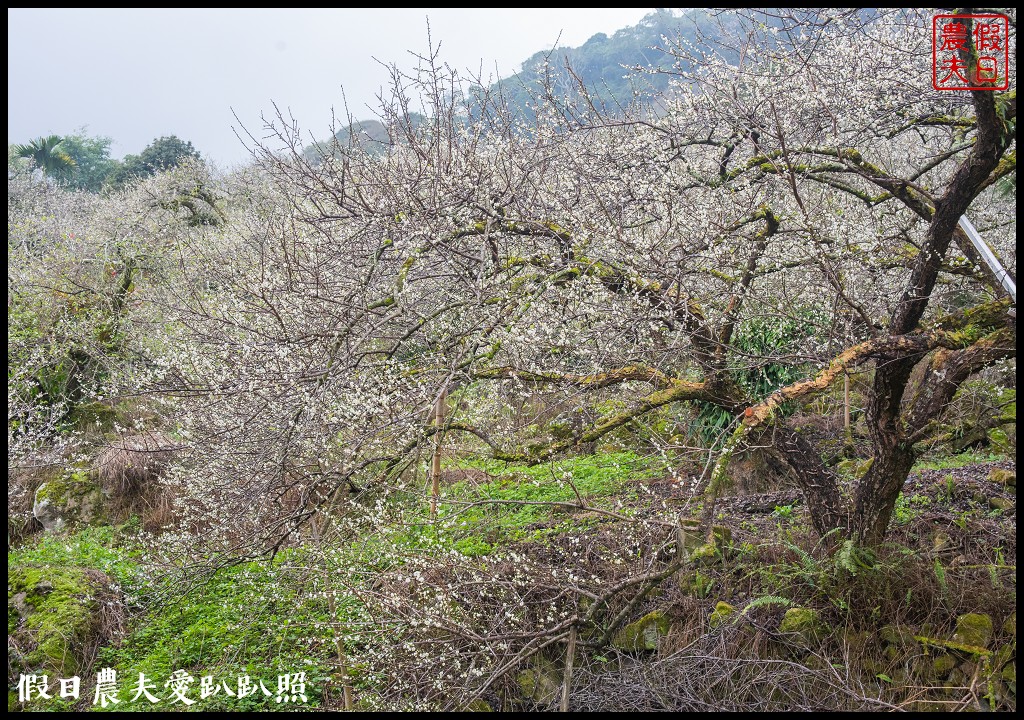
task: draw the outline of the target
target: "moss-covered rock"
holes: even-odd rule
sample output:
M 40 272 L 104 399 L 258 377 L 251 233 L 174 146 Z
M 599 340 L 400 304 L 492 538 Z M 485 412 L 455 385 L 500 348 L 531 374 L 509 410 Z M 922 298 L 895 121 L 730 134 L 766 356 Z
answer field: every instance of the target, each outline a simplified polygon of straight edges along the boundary
M 98 571 L 72 567 L 9 567 L 8 572 L 8 614 L 9 636 L 9 661 L 12 672 L 52 672 L 69 678 L 78 671 L 103 629 L 100 620 L 100 598 L 110 594 L 111 579 Z
M 957 665 L 957 659 L 948 653 L 939 653 L 932 658 L 931 662 L 933 675 L 935 679 L 940 680 L 945 679 L 949 674 Z
M 710 623 L 711 627 L 718 627 L 723 624 L 736 613 L 735 606 L 723 601 L 719 601 L 716 605 L 710 616 Z
M 1001 628 L 1003 633 L 1016 639 L 1016 611 L 1014 610 L 1008 615 Z
M 628 651 L 648 651 L 657 649 L 660 638 L 666 635 L 670 628 L 670 621 L 661 610 L 656 610 L 625 626 L 614 635 L 611 641 L 612 645 L 618 649 Z
M 489 703 L 482 699 L 478 698 L 469 703 L 464 710 L 467 712 L 493 712 L 493 709 Z
M 729 527 L 721 525 L 713 525 L 708 536 L 708 541 L 713 543 L 722 550 L 732 545 L 732 531 Z
M 517 677 L 517 682 L 524 697 L 539 704 L 551 704 L 558 696 L 561 689 L 562 676 L 556 666 L 551 661 L 538 657 L 528 669 L 521 672 Z
M 932 548 L 933 552 L 940 552 L 949 548 L 951 544 L 950 536 L 947 532 L 939 530 L 934 534 L 932 542 Z
M 1015 487 L 1015 471 L 1008 470 L 1000 468 L 993 468 L 989 473 L 989 480 L 998 484 L 1010 487 Z
M 999 496 L 991 496 L 988 500 L 989 507 L 996 510 L 1007 510 L 1013 507 L 1015 503 L 1009 499 Z
M 957 617 L 956 629 L 951 639 L 955 643 L 985 648 L 989 646 L 993 636 L 993 623 L 991 618 L 988 614 L 974 613 L 969 613 Z
M 692 571 L 680 573 L 679 585 L 684 594 L 698 598 L 706 598 L 709 594 L 715 583 L 715 578 L 702 572 L 698 568 Z
M 722 553 L 718 546 L 713 542 L 707 542 L 697 547 L 690 552 L 689 557 L 690 562 L 700 566 L 707 566 L 714 565 L 722 560 Z
M 843 644 L 848 650 L 851 656 L 859 657 L 867 652 L 872 638 L 867 631 L 847 629 L 843 633 Z
M 700 521 L 696 519 L 686 519 L 679 522 L 681 533 L 685 550 L 692 551 L 703 544 L 703 540 L 700 532 Z
M 904 650 L 913 648 L 916 644 L 915 633 L 912 627 L 899 624 L 893 624 L 882 627 L 879 632 L 879 636 L 887 649 L 893 648 L 899 650 Z
M 46 482 L 39 486 L 36 491 L 33 504 L 33 515 L 47 531 L 57 531 L 76 524 L 96 524 L 104 521 L 103 504 L 104 496 L 99 484 L 90 479 L 87 473 L 80 471 L 75 471 Z
M 787 610 L 779 626 L 779 633 L 797 634 L 806 642 L 812 642 L 821 638 L 828 630 L 827 624 L 823 621 L 818 611 L 810 608 L 793 607 Z
M 836 467 L 837 471 L 843 475 L 852 479 L 859 479 L 865 475 L 872 465 L 874 457 L 861 460 L 854 458 L 848 458 L 838 463 Z

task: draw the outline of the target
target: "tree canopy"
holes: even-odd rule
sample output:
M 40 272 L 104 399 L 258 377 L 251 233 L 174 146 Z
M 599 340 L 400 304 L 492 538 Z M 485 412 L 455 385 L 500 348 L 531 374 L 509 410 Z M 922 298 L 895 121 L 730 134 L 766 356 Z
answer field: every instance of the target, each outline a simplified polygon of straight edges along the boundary
M 131 181 L 152 176 L 158 172 L 176 167 L 187 159 L 202 160 L 201 155 L 189 141 L 183 141 L 174 135 L 158 137 L 138 155 L 126 155 L 121 166 L 107 179 L 114 187 L 121 187 Z
M 118 170 L 120 163 L 109 155 L 113 142 L 112 138 L 103 136 L 88 136 L 84 128 L 75 133 L 64 137 L 61 143 L 61 148 L 74 162 L 74 168 L 66 174 L 65 181 L 70 188 L 96 193 L 101 191 L 108 177 Z

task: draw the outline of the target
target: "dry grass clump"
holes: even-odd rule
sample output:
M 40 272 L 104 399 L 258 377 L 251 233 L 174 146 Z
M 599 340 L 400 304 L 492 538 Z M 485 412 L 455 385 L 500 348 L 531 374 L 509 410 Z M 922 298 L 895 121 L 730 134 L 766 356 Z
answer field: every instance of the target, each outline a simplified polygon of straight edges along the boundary
M 113 517 L 122 520 L 133 514 L 139 513 L 146 531 L 157 532 L 173 521 L 173 493 L 159 481 L 181 446 L 164 434 L 151 431 L 125 436 L 106 446 L 96 457 L 92 465 L 92 472 L 111 499 L 110 510 Z
M 170 463 L 178 445 L 167 436 L 156 432 L 147 432 L 124 436 L 117 441 L 107 446 L 98 454 L 93 463 L 93 472 L 107 492 L 113 495 L 127 496 L 141 493 L 150 485 L 154 484 Z

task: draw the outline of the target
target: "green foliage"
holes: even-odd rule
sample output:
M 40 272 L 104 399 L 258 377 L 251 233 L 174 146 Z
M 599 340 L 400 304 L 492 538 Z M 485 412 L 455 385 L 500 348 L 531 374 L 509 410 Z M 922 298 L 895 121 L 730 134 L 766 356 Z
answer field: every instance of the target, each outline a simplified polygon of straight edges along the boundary
M 893 516 L 894 521 L 899 525 L 903 525 L 908 523 L 925 508 L 929 507 L 932 503 L 932 499 L 926 495 L 918 493 L 908 496 L 902 493 L 898 497 L 894 507 Z
M 812 338 L 819 323 L 819 313 L 813 309 L 799 310 L 791 315 L 775 315 L 750 318 L 740 323 L 733 339 L 733 346 L 742 359 L 735 364 L 734 374 L 738 382 L 754 401 L 760 401 L 776 390 L 801 378 L 805 373 L 804 364 L 790 356 L 798 355 L 802 345 Z M 784 406 L 782 412 L 792 411 Z
M 739 323 L 732 342 L 735 353 L 732 370 L 733 379 L 746 393 L 751 403 L 759 402 L 776 390 L 803 377 L 806 371 L 805 364 L 792 358 L 799 355 L 800 347 L 813 336 L 820 319 L 820 313 L 812 309 L 798 311 L 791 315 L 777 315 L 751 318 Z M 696 413 L 688 428 L 690 435 L 697 438 L 707 447 L 719 447 L 726 441 L 728 430 L 735 418 L 730 412 L 716 405 L 700 402 L 694 404 Z M 783 403 L 777 411 L 784 415 L 791 414 L 796 407 L 791 403 Z
M 13 152 L 17 157 L 29 159 L 48 177 L 63 179 L 69 176 L 75 165 L 75 161 L 68 153 L 63 145 L 63 137 L 56 135 L 37 138 L 26 144 L 21 144 L 13 146 Z
M 711 448 L 717 448 L 724 444 L 729 434 L 729 428 L 734 419 L 732 414 L 719 406 L 708 403 L 699 402 L 694 404 L 696 412 L 687 429 L 689 435 L 696 438 L 705 446 Z
M 773 516 L 781 520 L 791 521 L 793 518 L 794 507 L 791 503 L 787 505 L 779 506 L 775 507 L 772 513 Z
M 74 161 L 74 167 L 64 177 L 69 188 L 96 193 L 100 192 L 106 181 L 120 166 L 120 162 L 110 157 L 110 149 L 113 141 L 110 137 L 100 136 L 87 136 L 84 127 L 75 133 L 64 137 L 60 148 Z
M 852 540 L 847 539 L 843 541 L 833 558 L 836 568 L 849 573 L 852 577 L 862 571 L 874 568 L 877 560 L 875 553 L 869 548 L 858 545 Z
M 791 607 L 792 603 L 789 599 L 776 595 L 764 595 L 751 600 L 744 608 L 741 615 L 746 615 L 751 611 L 761 607 L 772 606 Z
M 201 155 L 191 144 L 172 135 L 157 138 L 138 155 L 127 155 L 119 168 L 109 176 L 108 181 L 112 187 L 119 188 L 137 180 L 152 176 L 159 172 L 178 166 L 186 159 L 190 158 L 201 161 Z
M 70 535 L 48 533 L 36 537 L 35 541 L 8 552 L 8 567 L 25 566 L 79 567 L 96 569 L 114 578 L 125 589 L 134 589 L 140 580 L 138 559 L 142 549 L 132 541 L 133 530 L 131 524 L 117 528 L 111 526 L 97 527 L 84 527 Z

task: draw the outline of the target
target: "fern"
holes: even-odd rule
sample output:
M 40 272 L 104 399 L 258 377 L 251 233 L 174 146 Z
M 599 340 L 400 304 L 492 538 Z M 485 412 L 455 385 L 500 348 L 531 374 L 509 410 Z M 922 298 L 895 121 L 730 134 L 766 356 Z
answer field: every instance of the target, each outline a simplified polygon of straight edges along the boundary
M 946 573 L 945 569 L 937 557 L 934 562 L 934 570 L 938 583 L 944 595 L 948 592 L 948 588 L 946 580 Z
M 773 595 L 766 595 L 754 599 L 744 607 L 741 615 L 744 616 L 750 611 L 759 607 L 774 605 L 779 605 L 785 607 L 792 607 L 792 602 L 784 597 Z
M 834 556 L 834 561 L 838 569 L 848 571 L 851 575 L 855 575 L 862 570 L 875 568 L 876 557 L 870 549 L 860 547 L 851 540 L 845 540 Z
M 797 555 L 802 565 L 805 572 L 813 574 L 817 574 L 820 570 L 819 562 L 810 554 L 795 544 L 789 541 L 784 541 L 785 547 L 792 552 Z

